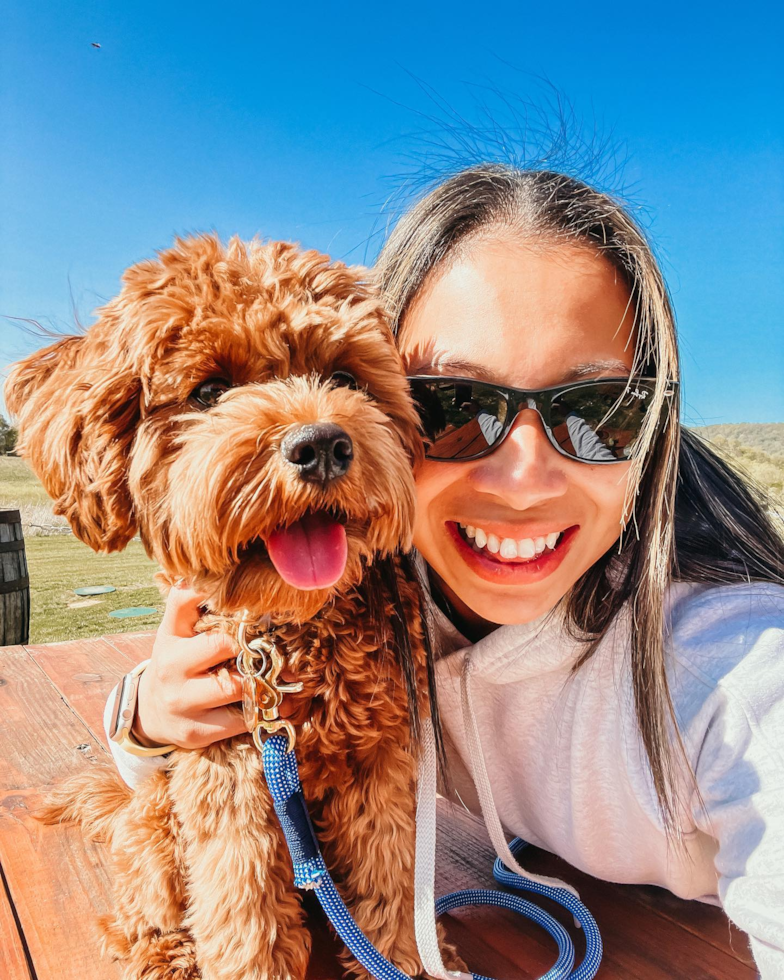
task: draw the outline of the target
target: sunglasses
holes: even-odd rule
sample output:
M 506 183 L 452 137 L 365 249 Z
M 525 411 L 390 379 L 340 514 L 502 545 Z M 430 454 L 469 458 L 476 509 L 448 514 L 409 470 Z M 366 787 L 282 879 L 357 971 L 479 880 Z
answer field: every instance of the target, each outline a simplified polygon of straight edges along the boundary
M 417 376 L 408 378 L 413 398 L 419 413 L 426 443 L 426 459 L 461 462 L 478 459 L 490 453 L 503 441 L 521 410 L 532 409 L 539 413 L 548 440 L 558 452 L 571 459 L 593 464 L 609 464 L 627 461 L 632 455 L 655 391 L 657 381 L 652 378 L 588 380 L 536 390 L 524 390 L 467 379 L 438 376 Z M 676 389 L 672 385 L 666 396 L 673 396 Z

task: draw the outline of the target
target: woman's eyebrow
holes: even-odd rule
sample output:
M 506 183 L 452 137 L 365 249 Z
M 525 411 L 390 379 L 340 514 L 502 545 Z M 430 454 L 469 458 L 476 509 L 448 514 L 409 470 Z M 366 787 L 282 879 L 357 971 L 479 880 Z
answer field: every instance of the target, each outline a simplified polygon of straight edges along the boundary
M 465 377 L 490 382 L 496 381 L 487 370 L 480 364 L 471 361 L 449 358 L 429 358 L 413 362 L 406 365 L 406 370 L 409 375 L 441 375 L 456 377 Z
M 471 378 L 492 383 L 498 383 L 498 377 L 493 375 L 482 365 L 471 361 L 449 358 L 439 359 L 434 358 L 425 360 L 415 361 L 407 366 L 407 374 L 412 375 L 441 374 L 447 376 Z M 616 358 L 582 363 L 567 370 L 561 377 L 559 383 L 565 383 L 591 376 L 600 375 L 627 377 L 630 372 L 629 367 Z M 434 359 L 438 363 L 433 364 Z
M 586 362 L 578 365 L 568 371 L 562 379 L 566 382 L 583 378 L 589 375 L 611 374 L 615 376 L 627 377 L 630 373 L 630 368 L 620 360 L 616 359 L 608 359 L 600 361 Z

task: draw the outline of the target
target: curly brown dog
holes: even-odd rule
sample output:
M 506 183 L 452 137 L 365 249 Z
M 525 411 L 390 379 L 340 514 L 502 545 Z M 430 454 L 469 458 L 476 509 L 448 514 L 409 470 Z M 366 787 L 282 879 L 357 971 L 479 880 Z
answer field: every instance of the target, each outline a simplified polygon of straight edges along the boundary
M 422 973 L 413 930 L 415 736 L 417 713 L 427 711 L 429 682 L 415 579 L 401 553 L 410 547 L 414 507 L 413 467 L 422 455 L 416 417 L 381 303 L 359 270 L 283 243 L 228 243 L 207 235 L 186 240 L 125 272 L 123 289 L 84 335 L 66 337 L 16 365 L 6 386 L 6 401 L 20 422 L 21 448 L 78 537 L 99 552 L 121 550 L 137 533 L 169 584 L 183 577 L 205 596 L 212 626 L 235 632 L 244 610 L 279 625 L 278 640 L 304 688 L 297 700 L 297 750 L 305 793 L 328 866 L 361 928 L 385 955 L 412 977 Z M 46 812 L 47 820 L 72 820 L 110 845 L 115 891 L 113 912 L 103 924 L 104 947 L 123 964 L 125 980 L 282 980 L 305 977 L 311 943 L 287 852 L 250 735 L 198 749 L 174 751 L 166 768 L 131 792 L 109 766 L 88 770 L 57 791 Z M 346 967 L 360 977 L 366 973 L 346 954 Z

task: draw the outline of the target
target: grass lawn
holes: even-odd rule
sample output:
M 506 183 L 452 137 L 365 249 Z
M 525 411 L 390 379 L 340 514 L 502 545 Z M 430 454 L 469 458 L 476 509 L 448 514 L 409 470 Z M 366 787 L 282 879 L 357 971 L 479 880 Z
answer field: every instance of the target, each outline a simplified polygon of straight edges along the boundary
M 69 533 L 40 533 L 41 526 L 65 525 L 64 519 L 52 516 L 51 501 L 25 460 L 4 455 L 0 459 L 0 509 L 21 509 L 29 571 L 31 596 L 31 617 L 30 642 L 39 643 L 98 636 L 112 633 L 154 630 L 158 625 L 163 607 L 162 597 L 152 578 L 158 565 L 147 558 L 140 541 L 132 541 L 122 553 L 99 556 Z M 156 614 L 125 619 L 110 618 L 108 612 L 133 606 L 155 607 Z M 74 594 L 73 589 L 92 585 L 113 585 L 117 591 L 98 597 L 82 598 Z
M 44 504 L 51 508 L 51 501 L 45 490 L 25 460 L 11 456 L 1 456 L 0 461 L 0 502 L 5 508 L 18 507 L 27 504 Z
M 70 534 L 66 536 L 42 536 L 25 539 L 31 590 L 31 619 L 30 642 L 38 643 L 97 636 L 114 633 L 155 630 L 160 620 L 164 604 L 161 594 L 152 579 L 158 564 L 148 559 L 140 542 L 133 540 L 123 552 L 110 555 L 98 555 Z M 108 616 L 109 611 L 132 606 L 147 606 L 156 608 L 156 614 L 126 619 L 115 619 Z M 92 585 L 114 585 L 117 591 L 102 596 L 82 598 L 74 594 L 73 589 Z
M 15 456 L 0 456 L 0 509 L 9 510 L 13 507 L 19 507 L 43 505 L 51 512 L 52 501 L 25 460 L 19 459 Z
M 42 534 L 64 534 L 68 528 L 65 518 L 54 516 L 52 512 L 52 502 L 25 460 L 11 456 L 0 456 L 0 509 L 20 509 L 25 539 Z

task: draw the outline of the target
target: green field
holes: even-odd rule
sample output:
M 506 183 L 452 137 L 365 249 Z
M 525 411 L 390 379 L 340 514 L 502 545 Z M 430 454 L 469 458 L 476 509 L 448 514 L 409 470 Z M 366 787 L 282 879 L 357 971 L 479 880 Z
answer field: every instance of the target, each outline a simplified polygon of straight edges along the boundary
M 158 625 L 163 607 L 162 597 L 152 578 L 158 566 L 148 559 L 140 542 L 133 540 L 121 554 L 97 555 L 74 536 L 33 537 L 25 541 L 31 588 L 31 642 L 48 642 L 130 631 L 154 630 Z M 156 608 L 156 614 L 116 620 L 108 615 L 112 610 L 144 606 Z M 100 597 L 82 598 L 74 594 L 73 589 L 92 585 L 113 585 L 117 591 Z
M 51 502 L 43 487 L 24 460 L 13 456 L 1 456 L 0 461 L 0 506 L 11 507 L 19 507 L 23 505 L 34 505 L 45 504 L 48 508 Z
M 157 626 L 163 606 L 161 595 L 152 579 L 158 565 L 148 559 L 140 542 L 135 539 L 122 553 L 99 556 L 69 533 L 42 533 L 40 529 L 65 524 L 51 515 L 51 502 L 37 479 L 22 459 L 2 456 L 0 460 L 0 509 L 20 508 L 22 514 L 31 588 L 31 642 L 48 642 L 130 631 L 152 630 Z M 111 618 L 108 612 L 133 606 L 150 606 L 159 610 L 153 615 L 123 619 Z M 101 597 L 84 599 L 74 594 L 73 589 L 92 585 L 113 585 L 117 591 Z

